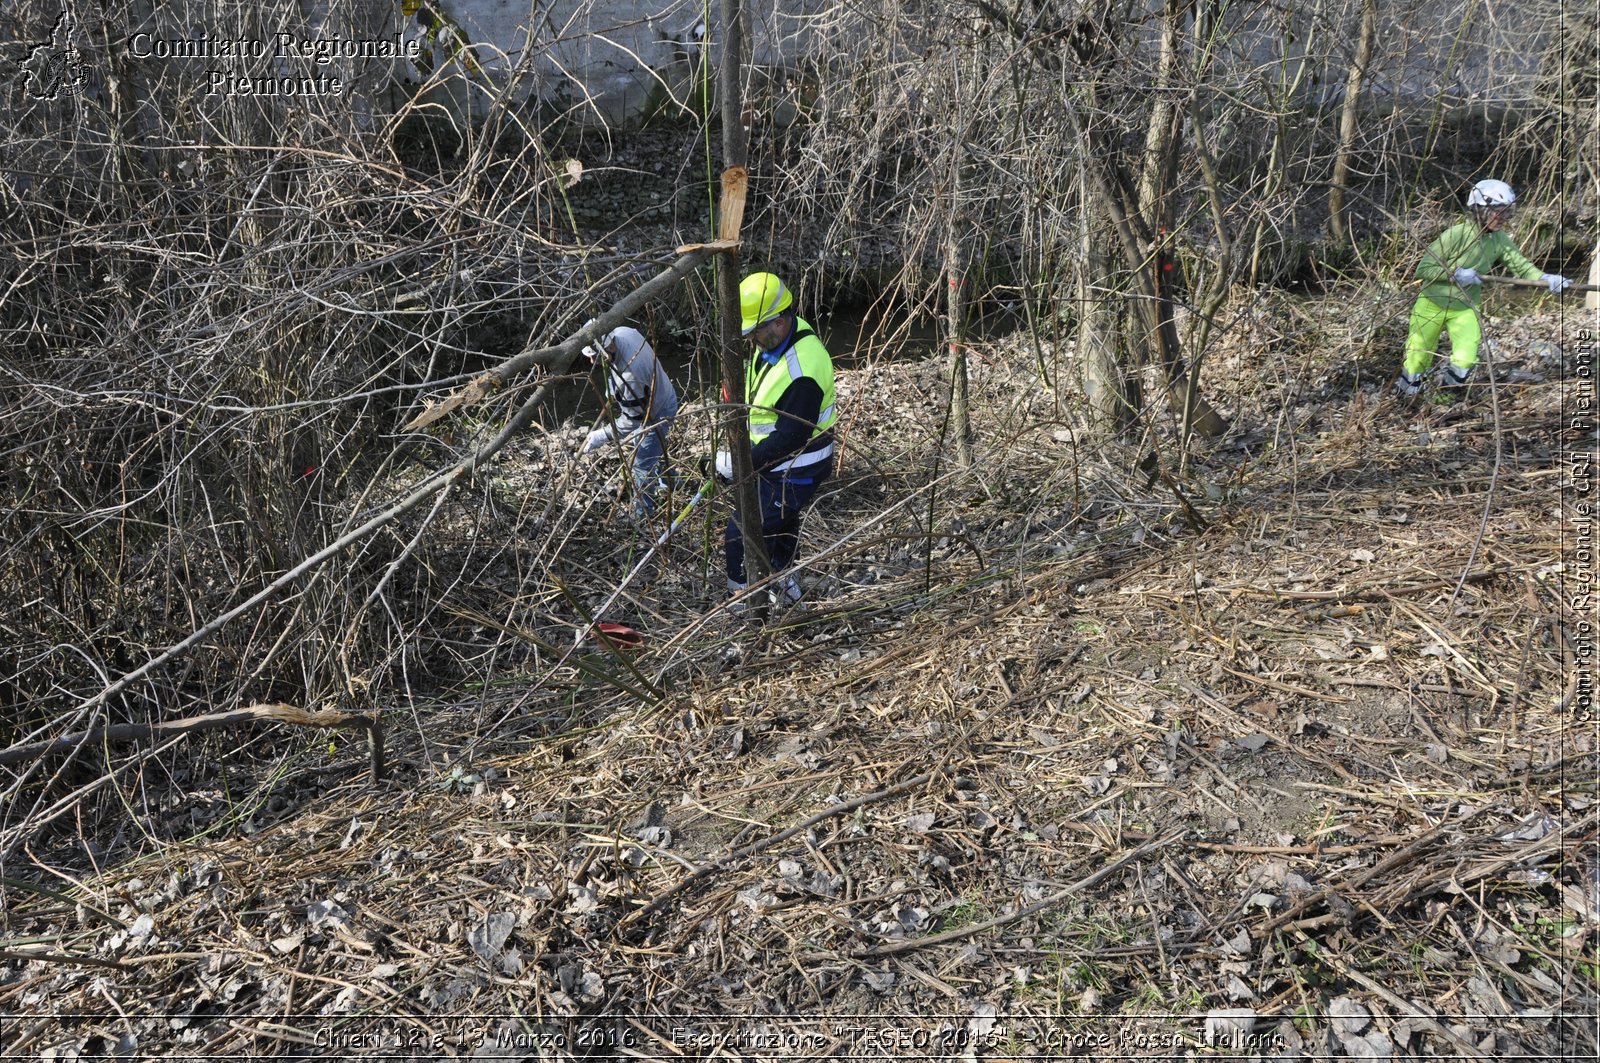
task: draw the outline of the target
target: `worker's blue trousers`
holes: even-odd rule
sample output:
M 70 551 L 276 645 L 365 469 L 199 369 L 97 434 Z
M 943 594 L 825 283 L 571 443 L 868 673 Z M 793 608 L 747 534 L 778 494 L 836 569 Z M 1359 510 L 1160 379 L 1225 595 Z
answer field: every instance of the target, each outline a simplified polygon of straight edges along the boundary
M 811 500 L 820 484 L 831 473 L 831 461 L 819 463 L 818 475 L 801 478 L 758 476 L 758 491 L 763 541 L 774 572 L 781 572 L 792 564 L 797 550 L 802 511 Z M 729 581 L 740 584 L 746 583 L 744 563 L 744 543 L 735 518 L 730 518 L 725 531 L 726 570 Z

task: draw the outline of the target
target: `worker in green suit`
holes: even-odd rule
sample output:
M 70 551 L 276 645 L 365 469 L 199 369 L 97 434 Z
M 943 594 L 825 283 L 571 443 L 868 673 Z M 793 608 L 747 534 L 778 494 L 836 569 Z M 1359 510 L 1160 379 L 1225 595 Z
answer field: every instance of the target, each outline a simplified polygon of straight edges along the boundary
M 1450 403 L 1462 397 L 1477 361 L 1482 334 L 1476 310 L 1481 297 L 1482 275 L 1500 264 L 1520 278 L 1542 280 L 1553 294 L 1564 290 L 1572 284 L 1566 277 L 1544 273 L 1527 260 L 1503 231 L 1517 199 L 1513 190 L 1505 181 L 1486 179 L 1475 184 L 1468 198 L 1470 216 L 1447 229 L 1429 245 L 1415 272 L 1424 286 L 1412 310 L 1402 369 L 1395 388 L 1403 398 L 1416 397 L 1434 358 L 1441 331 L 1448 331 L 1451 343 L 1450 359 L 1443 369 L 1439 400 Z

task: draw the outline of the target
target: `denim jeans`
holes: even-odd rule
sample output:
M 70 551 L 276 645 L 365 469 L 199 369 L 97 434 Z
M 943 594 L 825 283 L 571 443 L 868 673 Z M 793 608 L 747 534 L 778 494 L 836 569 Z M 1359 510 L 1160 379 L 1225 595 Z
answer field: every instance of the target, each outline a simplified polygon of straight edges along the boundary
M 666 440 L 671 421 L 664 421 L 651 428 L 644 430 L 635 438 L 633 460 L 633 505 L 635 515 L 642 518 L 650 516 L 654 511 L 665 460 Z

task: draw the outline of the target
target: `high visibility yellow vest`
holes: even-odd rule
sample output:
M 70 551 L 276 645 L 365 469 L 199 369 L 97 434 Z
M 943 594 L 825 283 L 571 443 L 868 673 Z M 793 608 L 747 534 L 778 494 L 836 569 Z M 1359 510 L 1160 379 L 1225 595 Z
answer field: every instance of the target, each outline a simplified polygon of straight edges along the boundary
M 796 380 L 806 376 L 816 382 L 822 390 L 821 410 L 810 441 L 801 453 L 771 470 L 775 472 L 798 470 L 825 460 L 832 455 L 831 429 L 837 420 L 832 363 L 829 353 L 806 322 L 796 317 L 794 339 L 773 364 L 758 352 L 747 369 L 746 400 L 749 405 L 749 426 L 752 445 L 758 443 L 776 428 L 779 415 L 775 407 L 784 391 Z

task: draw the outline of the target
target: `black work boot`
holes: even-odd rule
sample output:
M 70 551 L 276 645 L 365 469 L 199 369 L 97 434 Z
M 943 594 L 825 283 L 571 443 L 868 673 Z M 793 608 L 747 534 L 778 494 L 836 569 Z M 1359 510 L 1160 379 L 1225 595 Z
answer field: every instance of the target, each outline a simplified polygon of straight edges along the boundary
M 1424 376 L 1420 373 L 1413 374 L 1402 369 L 1394 385 L 1395 396 L 1406 405 L 1414 404 L 1419 397 Z
M 1471 368 L 1461 369 L 1447 363 L 1441 373 L 1439 385 L 1435 391 L 1432 401 L 1437 406 L 1453 406 L 1465 403 L 1468 396 L 1468 383 L 1472 372 Z

